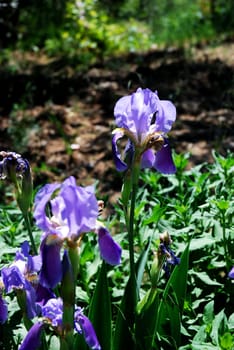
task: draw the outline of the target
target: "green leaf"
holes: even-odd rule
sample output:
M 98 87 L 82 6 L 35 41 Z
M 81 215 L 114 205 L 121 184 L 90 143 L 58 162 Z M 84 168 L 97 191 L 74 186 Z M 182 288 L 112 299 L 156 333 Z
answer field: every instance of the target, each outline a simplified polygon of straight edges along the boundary
M 106 264 L 104 260 L 100 269 L 96 286 L 93 297 L 91 301 L 91 304 L 89 312 L 89 318 L 92 323 L 101 346 L 102 350 L 111 350 L 112 339 L 111 320 L 112 320 L 111 311 L 111 306 L 109 290 L 108 286 L 107 273 L 107 269 Z
M 180 324 L 183 311 L 184 303 L 186 295 L 187 283 L 187 279 L 189 259 L 189 243 L 182 255 L 180 264 L 175 267 L 168 281 L 165 289 L 163 293 L 158 312 L 157 322 L 155 326 L 155 330 L 154 335 L 156 338 L 157 333 L 162 336 L 172 337 L 179 347 L 180 341 Z M 165 329 L 167 330 L 167 334 L 165 334 Z
M 234 338 L 230 333 L 226 332 L 225 334 L 224 332 L 224 335 L 220 337 L 220 344 L 221 348 L 226 350 L 230 350 L 234 349 Z
M 120 308 L 117 316 L 115 333 L 114 340 L 114 350 L 121 350 L 125 348 L 133 349 L 135 345 L 134 344 L 132 329 L 134 324 L 135 318 L 135 303 L 132 296 L 134 292 L 136 299 L 139 294 L 142 279 L 145 268 L 146 263 L 152 237 L 148 241 L 138 260 L 136 264 L 136 271 L 137 277 L 135 281 L 130 277 L 125 288 L 124 294 L 122 300 Z
M 211 301 L 205 306 L 204 311 L 203 321 L 206 326 L 209 325 L 211 325 L 214 318 L 214 302 L 213 300 Z
M 207 274 L 206 272 L 198 272 L 192 271 L 192 274 L 196 276 L 203 282 L 208 285 L 219 286 L 223 285 L 222 284 L 216 281 L 211 280 L 211 279 Z

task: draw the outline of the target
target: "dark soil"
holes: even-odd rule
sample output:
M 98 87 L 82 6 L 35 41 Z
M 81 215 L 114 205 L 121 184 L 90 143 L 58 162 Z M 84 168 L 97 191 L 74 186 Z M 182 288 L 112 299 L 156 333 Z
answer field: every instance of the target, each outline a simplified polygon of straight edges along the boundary
M 10 64 L 3 66 L 0 70 L 0 149 L 16 151 L 28 158 L 33 168 L 35 184 L 64 179 L 67 175 L 74 175 L 80 184 L 86 185 L 98 180 L 98 189 L 101 195 L 108 195 L 110 201 L 114 200 L 115 194 L 120 190 L 121 180 L 113 165 L 111 150 L 111 132 L 114 126 L 113 108 L 118 98 L 134 91 L 139 86 L 158 91 L 160 99 L 169 99 L 176 105 L 178 116 L 170 136 L 171 146 L 178 152 L 190 152 L 190 166 L 206 161 L 212 162 L 212 148 L 225 156 L 228 150 L 234 151 L 234 44 L 228 43 L 215 48 L 198 48 L 188 51 L 173 49 L 153 51 L 146 54 L 132 54 L 105 60 L 82 71 L 75 68 L 64 59 L 50 60 L 42 55 L 29 54 L 23 56 L 16 53 Z

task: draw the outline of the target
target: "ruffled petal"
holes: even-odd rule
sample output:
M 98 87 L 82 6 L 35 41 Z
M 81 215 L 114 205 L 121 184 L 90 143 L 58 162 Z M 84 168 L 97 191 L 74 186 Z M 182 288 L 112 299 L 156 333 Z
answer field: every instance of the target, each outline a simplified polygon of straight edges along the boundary
M 173 161 L 170 147 L 168 142 L 166 138 L 165 141 L 165 142 L 163 147 L 157 152 L 155 157 L 154 168 L 160 172 L 164 174 L 173 174 L 176 172 L 176 168 Z
M 92 324 L 88 318 L 83 314 L 80 308 L 75 312 L 75 326 L 78 333 L 82 333 L 87 344 L 92 350 L 101 350 L 101 347 L 98 340 L 94 329 Z
M 96 222 L 98 215 L 98 203 L 96 198 L 94 192 L 93 188 L 89 186 L 84 188 L 77 186 L 67 186 L 62 188 L 60 194 L 63 198 L 65 204 L 65 208 L 62 212 L 62 219 L 67 221 L 68 226 L 70 235 L 78 235 L 82 233 L 91 231 L 95 228 Z
M 32 326 L 27 334 L 20 347 L 19 346 L 19 350 L 35 350 L 39 348 L 41 344 L 41 336 L 43 329 L 44 326 L 42 322 L 38 322 Z
M 37 226 L 42 230 L 47 232 L 48 231 L 52 232 L 55 231 L 49 219 L 46 215 L 46 206 L 55 190 L 56 190 L 62 185 L 58 184 L 48 184 L 46 185 L 40 189 L 35 198 L 34 218 L 36 221 Z
M 173 123 L 176 119 L 176 109 L 172 102 L 165 100 L 159 100 L 158 103 L 158 112 L 157 110 L 155 125 L 156 123 L 156 131 L 166 132 L 170 131 L 171 128 Z
M 121 256 L 121 248 L 113 239 L 106 228 L 104 227 L 99 227 L 97 231 L 98 235 L 98 240 L 101 257 L 109 264 L 112 265 L 116 265 L 120 264 Z
M 60 258 L 61 243 L 59 242 L 47 244 L 47 240 L 50 235 L 48 235 L 42 242 L 40 247 L 42 260 L 42 267 L 41 271 L 39 275 L 39 280 L 42 286 L 49 288 L 53 288 L 61 281 L 62 277 L 62 264 Z
M 114 161 L 117 171 L 123 172 L 124 171 L 128 168 L 127 164 L 121 159 L 121 155 L 118 148 L 117 141 L 124 136 L 123 132 L 122 132 L 118 131 L 120 132 L 115 132 L 113 137 L 112 140 L 112 150 Z

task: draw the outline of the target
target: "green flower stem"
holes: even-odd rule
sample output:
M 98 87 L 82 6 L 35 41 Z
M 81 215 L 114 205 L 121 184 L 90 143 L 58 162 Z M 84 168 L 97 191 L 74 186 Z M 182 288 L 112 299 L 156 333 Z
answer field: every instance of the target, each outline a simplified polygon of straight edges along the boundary
M 230 269 L 232 264 L 230 262 L 228 249 L 226 235 L 226 226 L 225 211 L 221 210 L 221 216 L 222 230 L 223 240 L 223 244 L 225 259 L 226 265 L 228 272 Z
M 68 267 L 64 274 L 63 279 L 61 285 L 61 294 L 63 301 L 63 316 L 64 338 L 64 342 L 60 342 L 60 349 L 66 349 L 67 345 L 69 349 L 73 349 L 74 337 L 74 319 L 75 303 L 75 299 L 76 277 L 78 272 L 79 256 L 78 251 L 76 245 L 69 247 L 68 252 L 70 263 L 71 264 L 70 268 Z
M 139 164 L 137 157 L 136 157 L 132 167 L 131 172 L 126 174 L 123 189 L 122 197 L 122 201 L 124 209 L 125 220 L 128 233 L 129 257 L 130 267 L 129 290 L 131 305 L 129 303 L 128 314 L 128 325 L 131 330 L 133 335 L 133 329 L 135 322 L 136 311 L 137 299 L 137 284 L 135 267 L 134 254 L 134 248 L 135 214 L 135 209 L 137 192 L 138 188 L 139 176 L 140 171 Z M 129 199 L 130 201 L 130 207 L 129 204 Z
M 24 220 L 29 236 L 30 240 L 33 253 L 33 254 L 37 255 L 37 250 L 33 236 L 31 226 L 29 215 L 29 213 L 28 212 L 24 212 L 23 215 Z

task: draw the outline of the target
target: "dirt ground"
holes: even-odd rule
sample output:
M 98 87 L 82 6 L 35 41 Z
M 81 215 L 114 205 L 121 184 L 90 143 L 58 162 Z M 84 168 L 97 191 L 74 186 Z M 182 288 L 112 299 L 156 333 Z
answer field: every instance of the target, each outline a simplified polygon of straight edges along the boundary
M 205 161 L 212 162 L 212 148 L 225 155 L 229 149 L 234 152 L 234 42 L 230 42 L 214 47 L 203 47 L 184 50 L 178 49 L 155 50 L 144 54 L 130 54 L 125 56 L 105 59 L 82 72 L 61 60 L 51 60 L 40 54 L 15 54 L 10 65 L 0 68 L 0 150 L 11 150 L 22 154 L 28 158 L 33 168 L 35 184 L 64 179 L 67 175 L 74 175 L 80 184 L 86 185 L 98 181 L 98 189 L 101 195 L 107 195 L 112 202 L 116 193 L 120 190 L 121 180 L 114 168 L 111 151 L 111 132 L 115 127 L 113 113 L 114 105 L 119 98 L 134 91 L 139 86 L 157 90 L 160 98 L 172 100 L 177 108 L 177 120 L 169 136 L 172 147 L 178 152 L 191 152 L 189 166 Z

